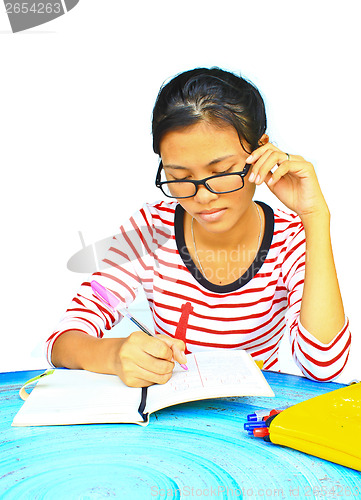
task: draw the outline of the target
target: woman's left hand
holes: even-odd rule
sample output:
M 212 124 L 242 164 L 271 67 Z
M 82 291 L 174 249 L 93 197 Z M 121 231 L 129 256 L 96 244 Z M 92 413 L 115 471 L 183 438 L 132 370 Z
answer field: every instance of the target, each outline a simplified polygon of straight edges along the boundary
M 320 213 L 328 210 L 327 205 L 322 193 L 313 165 L 302 157 L 298 155 L 289 155 L 283 152 L 269 142 L 253 151 L 251 155 L 246 161 L 252 164 L 252 166 L 248 180 L 258 185 L 266 182 L 267 186 L 278 199 L 291 210 L 297 213 L 301 218 Z M 272 171 L 278 164 L 277 170 Z

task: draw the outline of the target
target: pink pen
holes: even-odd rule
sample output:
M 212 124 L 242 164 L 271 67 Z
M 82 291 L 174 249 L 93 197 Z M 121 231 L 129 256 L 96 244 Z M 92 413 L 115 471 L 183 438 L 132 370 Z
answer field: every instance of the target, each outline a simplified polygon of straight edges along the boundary
M 92 289 L 95 294 L 104 304 L 108 306 L 114 311 L 118 311 L 124 316 L 131 320 L 137 327 L 145 333 L 150 336 L 155 337 L 155 335 L 149 330 L 133 316 L 129 312 L 127 309 L 120 307 L 120 300 L 111 292 L 103 286 L 96 281 L 93 280 L 90 284 Z M 184 364 L 179 364 L 184 370 L 188 370 L 188 367 Z

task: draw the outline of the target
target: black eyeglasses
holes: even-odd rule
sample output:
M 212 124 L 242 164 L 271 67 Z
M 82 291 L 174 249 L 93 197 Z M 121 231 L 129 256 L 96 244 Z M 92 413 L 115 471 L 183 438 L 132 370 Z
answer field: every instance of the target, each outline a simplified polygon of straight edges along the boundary
M 251 166 L 250 164 L 246 164 L 242 171 L 229 173 L 219 174 L 205 178 L 201 180 L 183 180 L 161 181 L 161 173 L 163 166 L 161 161 L 159 167 L 157 174 L 155 183 L 156 187 L 160 188 L 165 195 L 170 198 L 175 198 L 179 199 L 190 198 L 196 195 L 199 186 L 202 185 L 211 192 L 217 194 L 221 194 L 230 193 L 242 189 L 244 186 L 244 178 L 247 174 Z

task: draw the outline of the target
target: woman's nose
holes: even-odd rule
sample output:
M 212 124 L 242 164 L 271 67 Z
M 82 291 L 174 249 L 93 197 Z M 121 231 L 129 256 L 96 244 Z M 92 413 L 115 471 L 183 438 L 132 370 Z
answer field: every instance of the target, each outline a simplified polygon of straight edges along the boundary
M 194 197 L 194 200 L 202 204 L 206 204 L 215 199 L 219 196 L 219 195 L 210 191 L 203 185 L 199 185 L 197 191 L 197 192 Z

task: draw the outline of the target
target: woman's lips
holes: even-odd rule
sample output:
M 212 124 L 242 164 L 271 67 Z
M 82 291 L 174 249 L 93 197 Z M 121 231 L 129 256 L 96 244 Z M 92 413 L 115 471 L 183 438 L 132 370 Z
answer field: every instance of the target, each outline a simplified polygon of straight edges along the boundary
M 215 209 L 207 211 L 203 211 L 198 213 L 197 216 L 203 220 L 207 222 L 211 222 L 219 220 L 223 215 L 227 209 L 223 208 L 224 209 Z

